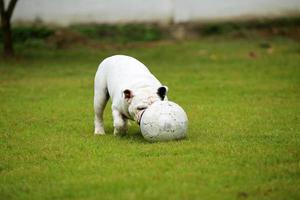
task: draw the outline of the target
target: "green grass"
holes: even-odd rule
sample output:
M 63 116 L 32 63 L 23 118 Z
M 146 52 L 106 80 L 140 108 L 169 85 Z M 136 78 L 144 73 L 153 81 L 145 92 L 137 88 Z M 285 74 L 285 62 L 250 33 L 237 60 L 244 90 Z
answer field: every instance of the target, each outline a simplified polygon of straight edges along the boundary
M 20 45 L 16 48 L 20 55 L 16 60 L 0 60 L 0 199 L 178 199 L 300 199 L 300 49 L 299 42 L 282 38 L 265 39 L 253 38 L 236 40 L 220 37 L 186 42 L 166 42 L 154 45 L 129 49 L 109 49 L 77 48 L 61 50 L 54 50 L 42 47 L 28 48 Z M 142 138 L 137 125 L 131 125 L 129 135 L 122 137 L 114 137 L 112 133 L 112 121 L 109 104 L 105 113 L 105 124 L 107 135 L 98 137 L 93 135 L 93 80 L 99 61 L 112 54 L 125 54 L 133 56 L 143 61 L 162 82 L 169 87 L 169 99 L 178 103 L 186 110 L 189 118 L 189 128 L 187 140 L 162 143 L 148 143 Z

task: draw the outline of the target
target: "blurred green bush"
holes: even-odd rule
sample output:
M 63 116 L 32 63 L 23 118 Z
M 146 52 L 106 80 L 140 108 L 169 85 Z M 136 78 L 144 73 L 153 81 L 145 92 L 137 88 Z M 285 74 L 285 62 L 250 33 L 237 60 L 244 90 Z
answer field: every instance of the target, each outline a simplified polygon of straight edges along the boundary
M 54 29 L 46 27 L 47 26 L 17 26 L 19 27 L 14 27 L 12 30 L 13 38 L 15 42 L 28 42 L 28 40 L 37 39 L 44 39 L 54 34 Z M 2 32 L 0 35 L 0 41 L 2 41 Z
M 29 44 L 39 42 L 39 43 L 43 40 L 45 40 L 51 36 L 55 36 L 57 32 L 61 32 L 61 30 L 68 30 L 63 32 L 68 34 L 72 33 L 81 35 L 83 37 L 96 40 L 103 41 L 121 43 L 140 41 L 154 41 L 162 39 L 162 29 L 156 25 L 144 24 L 124 24 L 120 25 L 96 24 L 80 24 L 74 25 L 66 28 L 57 28 L 42 26 L 17 26 L 12 29 L 14 42 L 21 43 Z M 1 32 L 0 33 L 0 41 L 3 40 Z M 68 35 L 65 36 L 68 37 Z
M 288 18 L 268 19 L 255 19 L 247 21 L 241 21 L 223 22 L 209 23 L 201 24 L 197 26 L 197 30 L 200 35 L 208 36 L 209 35 L 214 35 L 225 34 L 239 31 L 243 31 L 256 30 L 256 31 L 264 29 L 264 30 L 279 29 L 283 30 L 291 28 L 300 26 L 300 17 L 286 17 Z
M 146 24 L 128 24 L 114 25 L 104 24 L 98 25 L 94 25 L 90 24 L 92 25 L 75 25 L 71 26 L 71 29 L 89 37 L 90 38 L 94 39 L 98 39 L 106 41 L 126 42 L 137 41 L 153 41 L 162 39 L 162 31 L 158 26 Z
M 139 42 L 156 41 L 164 39 L 177 39 L 174 33 L 178 31 L 175 27 L 184 28 L 185 39 L 199 37 L 203 37 L 218 35 L 227 35 L 237 37 L 247 37 L 258 34 L 266 37 L 275 36 L 285 36 L 300 40 L 300 17 L 286 17 L 288 18 L 268 19 L 255 19 L 248 21 L 212 22 L 206 23 L 169 24 L 163 27 L 157 24 L 78 24 L 67 27 L 54 27 L 41 24 L 37 25 L 16 26 L 12 28 L 14 42 L 27 46 L 35 47 L 54 44 L 57 48 L 79 44 L 87 44 L 87 42 L 102 42 L 100 43 L 106 42 L 116 44 L 124 44 L 134 42 Z M 3 40 L 1 32 L 0 33 L 0 43 Z

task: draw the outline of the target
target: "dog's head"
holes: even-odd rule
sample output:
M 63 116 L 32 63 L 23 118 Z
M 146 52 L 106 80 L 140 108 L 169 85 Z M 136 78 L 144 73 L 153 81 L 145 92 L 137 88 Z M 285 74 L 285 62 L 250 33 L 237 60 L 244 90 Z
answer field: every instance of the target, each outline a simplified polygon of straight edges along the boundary
M 165 100 L 168 89 L 165 85 L 160 87 L 156 89 L 150 88 L 145 88 L 135 91 L 133 91 L 129 89 L 125 89 L 123 92 L 123 97 L 128 104 L 128 111 L 130 115 L 133 119 L 139 123 L 141 117 L 143 113 L 150 105 L 156 101 L 163 100 Z

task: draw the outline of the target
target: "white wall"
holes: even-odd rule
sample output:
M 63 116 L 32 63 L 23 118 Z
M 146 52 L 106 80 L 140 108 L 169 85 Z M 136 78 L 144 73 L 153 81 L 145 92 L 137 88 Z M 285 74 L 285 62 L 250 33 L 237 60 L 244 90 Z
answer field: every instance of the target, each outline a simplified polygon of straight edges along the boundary
M 242 18 L 251 17 L 282 16 L 290 14 L 300 13 L 300 0 L 197 0 L 176 0 L 175 13 L 174 17 L 174 21 L 179 22 L 184 22 L 192 20 L 211 20 L 229 18 L 233 18 L 244 17 Z
M 157 22 L 164 23 L 172 21 L 176 23 L 183 22 L 205 20 L 211 20 L 229 18 L 271 16 L 283 16 L 289 14 L 300 13 L 300 0 L 19 0 L 16 7 L 13 17 L 13 22 L 24 21 L 33 21 L 38 19 L 48 23 L 52 23 L 62 25 L 67 25 L 73 23 L 92 23 L 90 22 L 103 23 L 132 22 Z

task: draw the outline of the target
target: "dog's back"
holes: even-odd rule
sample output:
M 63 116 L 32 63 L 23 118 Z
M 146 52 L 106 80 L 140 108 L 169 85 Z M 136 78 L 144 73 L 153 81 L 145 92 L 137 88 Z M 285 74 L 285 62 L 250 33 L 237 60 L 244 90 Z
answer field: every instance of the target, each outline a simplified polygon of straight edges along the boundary
M 162 85 L 151 73 L 145 65 L 136 59 L 129 56 L 121 55 L 116 55 L 107 58 L 101 62 L 95 78 L 105 79 L 107 89 L 110 97 L 114 98 L 115 95 L 120 95 L 123 90 L 129 88 L 134 90 L 140 87 L 147 87 L 147 86 L 156 88 Z

